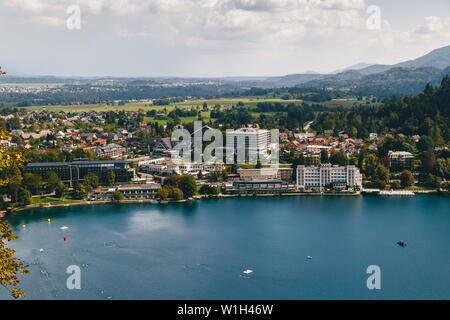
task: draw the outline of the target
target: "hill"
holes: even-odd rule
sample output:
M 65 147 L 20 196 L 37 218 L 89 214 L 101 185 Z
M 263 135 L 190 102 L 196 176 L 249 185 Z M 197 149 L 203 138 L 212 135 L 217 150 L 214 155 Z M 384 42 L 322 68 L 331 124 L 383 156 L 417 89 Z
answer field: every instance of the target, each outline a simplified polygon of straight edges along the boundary
M 375 107 L 355 107 L 351 109 L 346 109 L 330 111 L 321 113 L 313 125 L 314 129 L 319 131 L 326 130 L 333 130 L 338 133 L 343 130 L 348 132 L 353 136 L 365 138 L 372 132 L 383 134 L 390 132 L 401 133 L 410 136 L 417 134 L 430 137 L 435 145 L 442 145 L 446 143 L 450 140 L 450 132 L 448 126 L 450 122 L 450 78 L 446 77 L 441 81 L 441 85 L 436 88 L 428 84 L 423 92 L 414 96 L 407 96 L 402 99 L 393 98 L 381 106 Z

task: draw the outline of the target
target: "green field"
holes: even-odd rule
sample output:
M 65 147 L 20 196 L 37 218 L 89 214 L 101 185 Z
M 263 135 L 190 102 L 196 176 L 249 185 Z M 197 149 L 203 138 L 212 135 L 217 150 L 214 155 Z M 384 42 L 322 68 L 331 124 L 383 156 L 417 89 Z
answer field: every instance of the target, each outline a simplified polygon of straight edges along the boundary
M 309 104 L 313 104 L 313 102 L 298 100 L 287 100 L 267 98 L 230 98 L 228 99 L 194 100 L 187 100 L 183 102 L 173 103 L 169 105 L 159 106 L 153 105 L 151 101 L 142 101 L 130 102 L 123 105 L 107 105 L 107 103 L 79 105 L 64 105 L 42 106 L 31 106 L 26 109 L 35 111 L 42 110 L 72 112 L 78 112 L 95 111 L 99 112 L 104 111 L 121 111 L 123 110 L 131 112 L 156 110 L 161 111 L 166 110 L 167 114 L 176 108 L 186 109 L 197 108 L 202 108 L 205 101 L 208 105 L 208 111 L 201 112 L 204 123 L 210 121 L 210 112 L 216 104 L 225 107 L 235 106 L 239 102 L 243 102 L 246 109 L 247 107 L 254 117 L 259 117 L 260 113 L 255 111 L 257 103 L 264 102 L 297 103 L 305 102 Z M 340 106 L 347 107 L 351 107 L 357 104 L 367 105 L 365 100 L 359 101 L 355 98 L 347 99 L 335 99 L 331 101 L 322 103 L 329 107 L 336 107 Z M 168 120 L 157 120 L 153 117 L 145 117 L 145 122 L 152 122 L 156 121 L 161 124 L 165 124 Z M 198 117 L 181 117 L 182 123 L 187 123 L 195 121 Z M 369 105 L 377 105 L 372 103 Z

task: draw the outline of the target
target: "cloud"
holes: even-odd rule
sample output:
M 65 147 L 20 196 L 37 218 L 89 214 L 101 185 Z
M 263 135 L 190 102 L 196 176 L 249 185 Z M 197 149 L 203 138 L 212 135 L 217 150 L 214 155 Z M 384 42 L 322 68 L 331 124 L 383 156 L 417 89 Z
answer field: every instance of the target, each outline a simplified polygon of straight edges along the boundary
M 256 73 L 249 70 L 262 70 L 267 73 L 296 72 L 315 68 L 324 71 L 336 69 L 362 61 L 394 63 L 399 60 L 448 43 L 450 39 L 450 19 L 436 16 L 423 17 L 416 27 L 408 30 L 398 30 L 398 19 L 392 24 L 385 19 L 386 5 L 382 7 L 381 30 L 368 30 L 366 22 L 370 15 L 365 11 L 371 2 L 364 0 L 9 0 L 0 2 L 0 35 L 6 48 L 1 54 L 16 59 L 18 47 L 28 45 L 19 39 L 29 35 L 29 47 L 37 49 L 33 56 L 38 65 L 46 66 L 40 60 L 47 61 L 47 68 L 56 62 L 48 58 L 58 54 L 70 56 L 74 60 L 84 61 L 86 68 L 94 68 L 110 62 L 127 58 L 130 65 L 136 64 L 139 72 L 148 63 L 150 72 L 156 68 L 160 74 L 166 69 L 188 67 L 189 71 L 222 73 L 230 68 L 230 73 Z M 80 31 L 68 31 L 66 27 L 67 14 L 66 9 L 73 4 L 80 5 L 82 22 Z M 163 64 L 169 55 L 172 60 L 162 67 L 153 65 L 148 59 L 139 60 L 141 56 L 154 57 L 155 63 Z M 6 33 L 8 28 L 14 27 L 16 37 Z M 214 64 L 214 68 L 207 67 L 202 61 Z M 307 65 L 305 61 L 312 61 L 314 65 Z M 258 68 L 257 64 L 262 64 L 265 68 Z
M 428 16 L 430 17 L 426 17 L 425 22 L 417 28 L 416 27 L 415 33 L 419 34 L 420 35 L 434 35 L 438 34 L 440 35 L 449 37 L 450 35 L 450 19 L 444 20 L 437 16 Z

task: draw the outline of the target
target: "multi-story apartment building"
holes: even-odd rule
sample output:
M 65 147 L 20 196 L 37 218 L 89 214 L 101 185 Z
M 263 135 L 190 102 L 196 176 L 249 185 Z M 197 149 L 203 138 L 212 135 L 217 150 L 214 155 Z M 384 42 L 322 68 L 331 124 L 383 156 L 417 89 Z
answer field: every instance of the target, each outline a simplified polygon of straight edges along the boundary
M 11 149 L 15 149 L 17 148 L 17 144 L 12 142 L 8 140 L 1 140 L 0 143 L 0 149 L 4 151 L 7 151 Z
M 319 166 L 305 166 L 303 165 L 297 166 L 297 188 L 309 189 L 316 188 L 320 189 L 326 186 L 330 186 L 336 188 L 355 187 L 362 188 L 362 178 L 359 169 L 355 166 L 333 166 L 329 164 L 324 164 Z
M 196 174 L 199 172 L 205 173 L 207 174 L 213 172 L 220 172 L 225 169 L 224 165 L 220 164 L 199 163 L 189 162 L 185 162 L 172 160 L 156 159 L 159 161 L 144 163 L 140 168 L 142 172 L 164 176 L 174 174 Z
M 388 155 L 390 159 L 391 163 L 391 171 L 395 172 L 399 172 L 405 169 L 411 170 L 413 169 L 414 159 L 414 155 L 409 152 L 403 151 L 389 151 Z
M 265 129 L 255 128 L 242 128 L 237 130 L 231 131 L 227 131 L 226 142 L 226 148 L 230 150 L 234 150 L 235 154 L 238 154 L 238 150 L 241 149 L 248 150 L 249 154 L 252 153 L 255 155 L 266 151 L 271 142 L 270 131 Z
M 99 146 L 93 150 L 94 153 L 101 158 L 105 158 L 105 157 L 114 159 L 119 158 L 120 158 L 125 154 L 126 150 L 125 148 L 119 145 L 113 143 L 103 146 Z
M 293 180 L 293 168 L 261 168 L 259 169 L 238 169 L 237 171 L 239 175 L 241 180 L 254 180 L 275 179 L 279 179 L 285 181 L 289 181 Z
M 101 182 L 105 182 L 108 171 L 113 171 L 115 174 L 115 182 L 130 182 L 135 176 L 135 170 L 129 166 L 128 161 L 118 161 L 75 161 L 71 162 L 43 163 L 30 163 L 25 166 L 24 173 L 31 173 L 39 175 L 45 179 L 50 172 L 55 172 L 62 181 L 72 186 L 83 181 L 86 175 L 90 173 L 96 174 Z

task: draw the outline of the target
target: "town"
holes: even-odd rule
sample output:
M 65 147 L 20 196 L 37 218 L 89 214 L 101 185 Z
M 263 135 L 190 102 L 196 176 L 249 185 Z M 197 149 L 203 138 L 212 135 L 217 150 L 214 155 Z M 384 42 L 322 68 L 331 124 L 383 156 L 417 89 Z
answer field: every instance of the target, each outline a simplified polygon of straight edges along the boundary
M 279 162 L 276 166 L 250 162 L 230 164 L 222 159 L 214 158 L 215 162 L 189 161 L 176 157 L 176 143 L 171 136 L 175 129 L 186 129 L 194 136 L 192 123 L 183 124 L 180 120 L 163 123 L 144 120 L 151 111 L 93 111 L 70 112 L 48 110 L 44 108 L 37 110 L 11 109 L 9 114 L 1 116 L 0 123 L 4 137 L 0 144 L 6 154 L 24 154 L 23 162 L 18 161 L 8 172 L 2 191 L 1 209 L 14 211 L 21 208 L 112 201 L 120 202 L 135 201 L 163 202 L 172 201 L 190 201 L 204 197 L 303 194 L 403 194 L 448 192 L 448 150 L 445 144 L 435 145 L 430 137 L 416 134 L 409 136 L 392 130 L 383 135 L 373 132 L 365 138 L 358 138 L 355 133 L 330 129 L 318 130 L 321 113 L 296 128 L 281 127 L 278 139 Z M 225 152 L 230 149 L 237 154 L 237 141 L 244 141 L 247 156 L 250 150 L 262 152 L 271 144 L 271 130 L 261 128 L 261 115 L 258 122 L 251 118 L 240 127 L 227 130 Z M 228 107 L 215 105 L 210 113 L 245 112 L 242 101 Z M 224 132 L 226 127 L 218 120 L 202 127 L 202 133 L 214 127 Z M 267 102 L 258 103 L 259 108 L 267 108 Z M 181 111 L 188 113 L 195 111 L 193 107 Z M 205 100 L 202 110 L 210 110 Z

